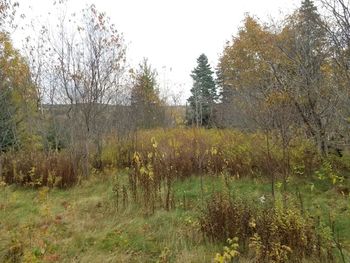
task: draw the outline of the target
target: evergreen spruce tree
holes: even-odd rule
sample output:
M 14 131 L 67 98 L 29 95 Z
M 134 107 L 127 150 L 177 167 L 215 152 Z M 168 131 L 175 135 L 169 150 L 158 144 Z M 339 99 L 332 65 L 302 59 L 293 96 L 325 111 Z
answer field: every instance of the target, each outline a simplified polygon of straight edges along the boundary
M 213 126 L 213 118 L 214 106 L 217 99 L 217 94 L 215 82 L 213 78 L 213 72 L 207 58 L 205 54 L 201 54 L 197 60 L 197 66 L 192 72 L 191 76 L 193 80 L 193 86 L 191 90 L 192 94 L 188 100 L 190 108 L 187 115 L 187 120 L 188 124 L 199 126 L 203 126 L 208 127 Z
M 301 4 L 301 6 L 299 10 L 299 22 L 297 26 L 298 26 L 299 31 L 303 36 L 306 40 L 311 41 L 310 45 L 311 44 L 315 43 L 319 43 L 316 40 L 320 41 L 325 39 L 325 30 L 323 26 L 322 27 L 323 22 L 322 22 L 316 6 L 314 4 L 312 0 L 304 0 Z
M 156 127 L 161 125 L 164 120 L 164 107 L 162 107 L 162 102 L 159 96 L 158 84 L 156 80 L 157 72 L 150 66 L 146 58 L 139 66 L 139 70 L 134 77 L 134 84 L 131 91 L 131 105 L 137 128 L 147 128 L 145 129 Z

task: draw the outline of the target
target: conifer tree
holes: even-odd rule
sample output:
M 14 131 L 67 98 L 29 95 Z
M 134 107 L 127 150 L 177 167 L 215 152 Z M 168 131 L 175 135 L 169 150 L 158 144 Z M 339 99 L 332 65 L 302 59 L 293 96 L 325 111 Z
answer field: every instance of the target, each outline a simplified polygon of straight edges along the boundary
M 201 54 L 197 60 L 197 66 L 192 72 L 191 76 L 193 80 L 193 86 L 191 90 L 192 94 L 188 100 L 190 108 L 187 115 L 187 122 L 192 125 L 209 127 L 213 125 L 213 119 L 214 105 L 217 99 L 217 94 L 215 82 L 213 78 L 213 72 L 207 58 L 205 54 Z
M 131 104 L 137 128 L 150 128 L 155 127 L 160 125 L 164 118 L 164 110 L 162 106 L 162 102 L 159 96 L 158 84 L 156 80 L 157 72 L 152 68 L 147 59 L 144 59 L 142 63 L 139 66 L 139 68 L 134 77 L 134 82 L 131 93 Z

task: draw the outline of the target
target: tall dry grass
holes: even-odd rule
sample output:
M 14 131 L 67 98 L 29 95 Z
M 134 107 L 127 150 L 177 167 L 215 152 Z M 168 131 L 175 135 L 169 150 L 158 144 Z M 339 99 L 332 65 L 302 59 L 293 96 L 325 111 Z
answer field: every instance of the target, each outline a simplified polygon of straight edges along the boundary
M 73 159 L 66 152 L 54 153 L 32 152 L 12 152 L 5 154 L 2 158 L 2 172 L 1 176 L 3 181 L 8 184 L 15 184 L 23 186 L 31 186 L 35 187 L 46 186 L 52 187 L 56 186 L 62 188 L 73 186 L 78 180 L 79 170 Z
M 133 173 L 131 177 L 132 188 L 138 183 L 146 179 L 142 177 L 146 172 L 152 175 L 154 189 L 164 183 L 169 188 L 168 199 L 171 195 L 171 185 L 174 180 L 186 178 L 192 175 L 198 175 L 208 174 L 217 175 L 223 172 L 239 177 L 248 176 L 269 176 L 273 174 L 277 178 L 283 175 L 287 170 L 290 175 L 305 176 L 311 175 L 323 163 L 312 143 L 306 140 L 296 138 L 291 141 L 288 153 L 288 162 L 286 162 L 280 140 L 276 136 L 274 141 L 270 137 L 270 143 L 268 147 L 265 134 L 259 133 L 246 133 L 234 130 L 202 129 L 184 129 L 179 128 L 166 130 L 160 129 L 138 131 L 132 136 L 124 138 L 118 138 L 114 136 L 105 136 L 101 154 L 97 156 L 93 150 L 89 151 L 89 168 L 93 170 L 98 162 L 98 169 L 113 168 L 129 168 Z M 2 155 L 1 175 L 7 183 L 26 184 L 58 185 L 62 187 L 68 187 L 77 182 L 80 174 L 82 158 L 71 153 L 67 149 L 59 152 L 24 152 L 20 151 L 7 153 Z M 144 182 L 145 187 L 149 187 L 148 183 Z M 135 155 L 139 160 L 135 163 Z

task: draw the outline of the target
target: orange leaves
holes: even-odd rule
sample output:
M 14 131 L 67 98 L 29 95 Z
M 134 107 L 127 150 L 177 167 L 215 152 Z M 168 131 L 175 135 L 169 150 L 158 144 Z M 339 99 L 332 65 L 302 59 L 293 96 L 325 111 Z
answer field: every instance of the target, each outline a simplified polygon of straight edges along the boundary
M 229 79 L 229 84 L 234 87 L 240 87 L 244 89 L 259 88 L 265 87 L 267 82 L 271 80 L 272 76 L 271 72 L 270 63 L 276 51 L 273 42 L 275 36 L 265 28 L 264 28 L 253 18 L 248 16 L 244 21 L 244 25 L 239 32 L 238 36 L 231 41 L 226 47 L 223 55 L 220 59 L 220 68 L 223 73 L 225 79 Z

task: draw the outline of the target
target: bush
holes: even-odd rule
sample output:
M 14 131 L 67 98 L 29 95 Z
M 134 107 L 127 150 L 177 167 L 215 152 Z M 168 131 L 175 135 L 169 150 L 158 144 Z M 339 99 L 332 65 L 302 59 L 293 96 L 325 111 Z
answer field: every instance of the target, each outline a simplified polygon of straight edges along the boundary
M 226 130 L 184 129 L 173 129 L 165 132 L 162 130 L 142 131 L 138 133 L 135 148 L 141 159 L 147 159 L 148 153 L 153 151 L 152 140 L 156 141 L 158 146 L 158 150 L 163 156 L 164 161 L 170 162 L 179 177 L 186 177 L 200 173 L 206 173 L 217 174 L 225 170 L 232 175 L 238 175 L 243 176 L 261 174 L 268 175 L 272 172 L 278 174 L 282 174 L 284 170 L 281 144 L 277 139 L 271 143 L 270 156 L 268 161 L 266 141 L 265 135 L 258 133 L 244 133 L 233 130 Z M 302 169 L 302 173 L 310 175 L 315 171 L 320 164 L 320 159 L 316 152 L 315 147 L 307 140 L 296 139 L 291 142 L 290 156 L 291 172 L 293 172 L 292 166 L 299 165 Z
M 225 242 L 229 238 L 238 238 L 240 247 L 242 251 L 255 262 L 284 262 L 288 260 L 295 262 L 301 262 L 303 259 L 312 257 L 321 260 L 332 260 L 332 251 L 331 233 L 329 228 L 323 228 L 318 230 L 319 226 L 311 217 L 303 216 L 299 210 L 293 207 L 284 209 L 278 206 L 266 205 L 255 205 L 251 204 L 245 200 L 236 200 L 222 194 L 215 194 L 207 203 L 207 205 L 200 219 L 201 231 L 209 238 L 213 241 Z
M 155 130 L 139 131 L 132 142 L 123 141 L 121 145 L 129 145 L 129 151 L 134 150 L 134 152 L 124 152 L 126 156 L 133 156 L 129 164 L 129 188 L 135 201 L 145 201 L 146 210 L 153 210 L 160 203 L 167 211 L 172 205 L 172 185 L 175 180 L 188 178 L 193 175 L 201 175 L 206 174 L 217 176 L 223 173 L 237 177 L 250 176 L 254 177 L 261 176 L 269 177 L 272 175 L 276 178 L 285 176 L 286 165 L 279 141 L 272 141 L 270 149 L 267 149 L 266 138 L 262 133 L 244 133 L 233 130 L 179 129 Z M 299 139 L 295 139 L 291 141 L 290 160 L 288 164 L 289 174 L 303 176 L 311 174 L 318 169 L 321 163 L 313 145 L 307 141 Z
M 139 131 L 132 136 L 121 138 L 109 135 L 104 138 L 102 148 L 98 151 L 91 146 L 89 161 L 89 166 L 97 169 L 112 168 L 131 168 L 134 184 L 141 181 L 143 173 L 140 169 L 152 170 L 153 178 L 157 181 L 155 186 L 159 187 L 162 183 L 169 184 L 175 179 L 183 179 L 196 174 L 206 174 L 217 175 L 223 172 L 233 176 L 241 177 L 248 176 L 274 176 L 274 178 L 285 177 L 287 170 L 289 175 L 304 176 L 310 176 L 320 169 L 323 162 L 312 143 L 307 140 L 296 138 L 292 139 L 288 151 L 288 161 L 284 159 L 281 141 L 274 135 L 270 140 L 270 146 L 268 150 L 265 135 L 261 133 L 245 133 L 233 130 L 203 129 L 183 129 L 179 128 L 167 130 L 159 129 Z M 2 175 L 7 183 L 30 184 L 41 184 L 48 185 L 57 184 L 63 187 L 70 186 L 77 182 L 82 156 L 75 156 L 66 150 L 46 153 L 39 151 L 32 152 L 21 151 L 4 154 L 3 161 L 4 170 Z M 334 157 L 331 161 L 335 168 L 347 169 L 345 163 Z M 136 153 L 138 157 L 140 165 L 136 163 L 134 157 Z
M 4 182 L 8 184 L 16 184 L 24 186 L 31 186 L 35 187 L 46 186 L 52 187 L 55 186 L 63 188 L 72 186 L 78 181 L 78 170 L 73 160 L 70 155 L 64 152 L 46 154 L 42 152 L 16 152 L 14 153 L 8 153 L 3 156 L 2 165 L 2 177 Z
M 302 175 L 310 175 L 315 172 L 321 164 L 320 158 L 312 144 L 304 140 L 298 139 L 292 140 L 289 156 L 290 159 L 287 165 L 284 160 L 279 140 L 273 142 L 268 154 L 265 135 L 258 133 L 252 134 L 229 130 L 181 129 L 173 129 L 165 132 L 163 130 L 141 131 L 137 134 L 133 149 L 137 151 L 126 155 L 132 155 L 136 154 L 144 167 L 150 166 L 153 168 L 155 177 L 162 178 L 170 172 L 172 178 L 185 178 L 195 174 L 208 174 L 217 175 L 223 172 L 236 176 L 269 176 L 272 174 L 276 176 L 280 176 L 284 174 L 286 170 L 286 164 L 289 174 Z M 134 172 L 141 168 L 131 161 L 129 165 L 132 167 Z M 150 153 L 158 158 L 149 158 Z M 155 150 L 154 144 L 158 145 Z

